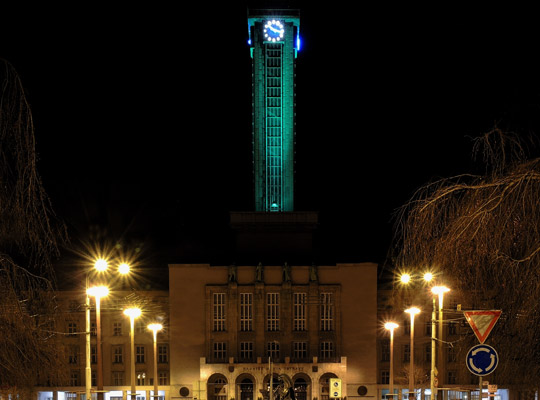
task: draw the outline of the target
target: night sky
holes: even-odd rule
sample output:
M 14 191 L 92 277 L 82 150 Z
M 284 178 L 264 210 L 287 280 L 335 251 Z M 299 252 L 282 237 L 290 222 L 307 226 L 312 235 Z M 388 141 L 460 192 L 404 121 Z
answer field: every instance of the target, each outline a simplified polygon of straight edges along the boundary
M 166 264 L 201 260 L 194 256 L 203 254 L 210 260 L 226 245 L 229 211 L 253 211 L 251 164 L 251 63 L 247 42 L 246 3 L 182 4 L 180 8 L 144 3 L 123 8 L 119 6 L 25 6 L 23 1 L 17 10 L 0 6 L 0 55 L 18 70 L 33 112 L 39 156 L 39 171 L 57 214 L 67 222 L 74 245 L 102 235 L 112 241 L 143 248 L 147 264 L 166 270 Z M 539 29 L 530 10 L 454 8 L 447 6 L 340 6 L 336 4 L 300 6 L 302 47 L 297 63 L 297 129 L 296 210 L 319 211 L 321 239 L 331 247 L 336 261 L 384 261 L 392 234 L 393 214 L 421 185 L 445 176 L 474 171 L 471 139 L 490 130 L 495 124 L 523 135 L 538 131 L 540 96 L 538 49 Z

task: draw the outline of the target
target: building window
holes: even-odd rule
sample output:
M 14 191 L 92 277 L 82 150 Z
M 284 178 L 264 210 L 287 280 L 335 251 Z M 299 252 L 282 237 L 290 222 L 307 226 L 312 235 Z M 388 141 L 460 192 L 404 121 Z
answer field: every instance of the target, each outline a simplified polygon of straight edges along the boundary
M 68 322 L 67 329 L 68 332 L 67 332 L 69 336 L 75 336 L 78 331 L 77 328 L 77 323 L 75 322 Z
M 406 362 L 410 361 L 410 346 L 409 344 L 405 344 L 404 346 L 403 344 L 403 361 Z
M 214 342 L 213 345 L 213 356 L 215 361 L 226 361 L 227 357 L 227 347 L 225 342 Z
M 390 375 L 389 371 L 385 370 L 381 371 L 381 384 L 389 384 L 390 382 Z
M 147 328 L 147 327 L 142 321 L 138 320 L 135 323 L 135 329 L 136 333 L 142 334 L 146 332 Z
M 167 385 L 169 384 L 168 377 L 168 372 L 166 371 L 159 371 L 158 374 L 159 379 L 158 381 L 159 385 Z
M 90 328 L 91 334 L 92 336 L 96 336 L 97 334 L 97 326 L 96 322 L 91 322 L 91 324 Z
M 213 293 L 213 331 L 225 331 L 226 314 L 225 313 L 225 293 Z
M 142 386 L 146 384 L 145 382 L 146 376 L 145 372 L 144 371 L 140 371 L 136 373 L 136 381 L 138 386 Z
M 253 342 L 241 342 L 240 345 L 240 356 L 241 360 L 245 362 L 254 360 L 253 359 Z
M 279 293 L 267 293 L 267 331 L 279 331 L 280 325 L 279 327 L 280 315 Z
M 113 363 L 123 363 L 123 346 L 119 345 L 115 346 L 113 346 Z
M 240 293 L 240 331 L 252 331 L 252 322 L 253 318 L 252 315 L 253 297 L 252 293 Z
M 97 373 L 94 368 L 93 370 L 92 368 L 91 373 L 91 385 L 93 386 L 97 386 Z
M 389 362 L 390 360 L 390 341 L 388 340 L 382 340 L 381 343 L 381 361 L 384 362 Z
M 145 346 L 141 345 L 137 345 L 136 348 L 136 363 L 144 363 L 146 362 L 145 357 Z
M 319 357 L 320 355 L 321 360 L 328 360 L 334 357 L 334 349 L 333 342 L 328 341 L 324 341 L 320 343 L 320 352 Z
M 70 385 L 73 386 L 79 386 L 81 385 L 80 378 L 80 374 L 79 370 L 71 370 L 70 373 Z
M 447 348 L 447 362 L 456 362 L 456 352 L 454 347 L 451 347 Z
M 457 324 L 454 322 L 449 322 L 448 327 L 448 335 L 456 335 L 457 333 Z
M 267 343 L 267 357 L 270 357 L 272 361 L 273 360 L 278 361 L 280 357 L 280 346 L 278 342 L 273 341 Z
M 320 327 L 321 331 L 333 331 L 333 317 L 334 313 L 333 298 L 332 293 L 320 293 L 320 300 L 321 301 L 320 308 Z
M 294 293 L 293 298 L 294 318 L 293 323 L 293 327 L 294 331 L 306 331 L 306 297 L 307 297 L 306 293 Z
M 91 347 L 91 363 L 93 364 L 97 364 L 97 346 L 93 345 Z
M 456 371 L 451 371 L 450 369 L 447 374 L 447 383 L 450 384 L 456 384 L 457 380 L 457 375 Z
M 74 365 L 78 364 L 79 346 L 72 345 L 74 346 L 69 346 L 68 361 L 69 364 L 73 364 Z
M 112 382 L 114 386 L 122 386 L 124 385 L 124 381 L 123 376 L 124 376 L 124 372 L 120 371 L 115 371 L 113 372 L 112 373 Z
M 116 336 L 122 336 L 122 322 L 120 321 L 116 321 L 114 322 L 113 323 L 113 335 Z
M 167 363 L 169 362 L 168 357 L 168 345 L 166 344 L 161 344 L 157 346 L 158 352 L 157 359 L 158 357 L 158 363 Z
M 426 362 L 430 362 L 431 360 L 431 355 L 432 347 L 431 343 L 425 345 L 425 360 Z
M 404 334 L 410 334 L 411 328 L 411 323 L 410 318 L 406 318 L 403 322 Z
M 429 337 L 431 336 L 432 332 L 432 325 L 431 321 L 427 322 L 426 321 L 425 328 L 425 335 Z
M 307 342 L 293 342 L 293 356 L 295 360 L 303 360 L 307 359 L 308 355 L 307 348 Z

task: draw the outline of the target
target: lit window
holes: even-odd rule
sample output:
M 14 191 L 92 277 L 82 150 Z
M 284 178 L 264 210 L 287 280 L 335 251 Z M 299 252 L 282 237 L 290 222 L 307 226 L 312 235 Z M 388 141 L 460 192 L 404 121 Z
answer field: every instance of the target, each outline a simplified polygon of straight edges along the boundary
M 213 331 L 225 331 L 226 322 L 225 305 L 225 293 L 213 293 Z

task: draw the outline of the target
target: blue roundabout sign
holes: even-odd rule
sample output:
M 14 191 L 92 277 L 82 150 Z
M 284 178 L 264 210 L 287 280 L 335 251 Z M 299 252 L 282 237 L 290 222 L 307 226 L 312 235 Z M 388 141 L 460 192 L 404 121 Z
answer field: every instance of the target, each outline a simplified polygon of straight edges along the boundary
M 469 351 L 467 355 L 466 360 L 467 367 L 471 373 L 478 376 L 482 376 L 487 375 L 493 372 L 496 368 L 498 364 L 498 355 L 494 348 L 488 345 L 480 344 L 472 347 Z

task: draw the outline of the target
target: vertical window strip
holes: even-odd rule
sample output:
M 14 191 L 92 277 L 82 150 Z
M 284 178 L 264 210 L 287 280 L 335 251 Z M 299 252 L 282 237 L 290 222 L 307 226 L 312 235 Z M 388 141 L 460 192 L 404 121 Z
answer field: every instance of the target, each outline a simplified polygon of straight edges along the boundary
M 225 342 L 214 342 L 213 347 L 213 355 L 215 360 L 218 361 L 222 361 L 226 360 L 227 354 L 227 347 Z
M 252 331 L 252 322 L 253 318 L 252 315 L 253 297 L 252 293 L 240 293 L 240 331 Z
M 225 293 L 213 293 L 213 331 L 225 331 L 225 323 L 226 319 L 225 310 Z
M 279 307 L 279 293 L 267 293 L 267 331 L 278 331 L 279 329 L 280 310 Z
M 320 329 L 323 331 L 333 331 L 333 317 L 334 313 L 333 302 L 333 298 L 332 293 L 321 293 L 320 298 Z
M 306 331 L 306 293 L 294 293 L 294 316 L 293 329 L 296 331 Z

